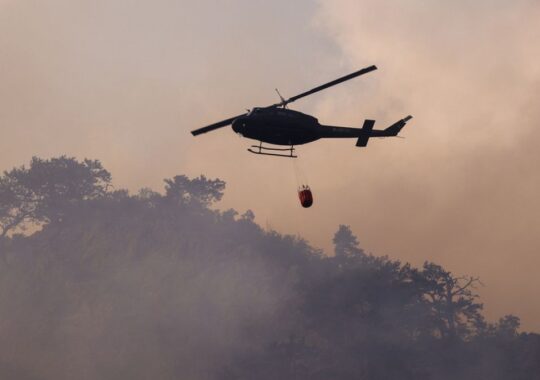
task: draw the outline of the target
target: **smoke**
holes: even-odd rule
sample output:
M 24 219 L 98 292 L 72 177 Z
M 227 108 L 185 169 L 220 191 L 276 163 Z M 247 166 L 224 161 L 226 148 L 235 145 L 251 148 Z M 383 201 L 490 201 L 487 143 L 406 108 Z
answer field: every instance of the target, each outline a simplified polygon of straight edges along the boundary
M 172 217 L 161 209 L 158 214 L 143 210 L 132 201 L 126 200 L 118 204 L 108 204 L 112 212 L 101 209 L 104 205 L 93 205 L 98 211 L 80 210 L 69 226 L 51 227 L 27 239 L 16 238 L 2 247 L 0 303 L 1 307 L 0 330 L 3 340 L 12 342 L 1 349 L 0 372 L 4 377 L 13 372 L 17 378 L 40 379 L 146 379 L 158 376 L 164 379 L 213 379 L 238 356 L 259 349 L 259 344 L 279 339 L 289 328 L 289 322 L 276 323 L 292 294 L 291 282 L 275 259 L 283 254 L 272 250 L 280 246 L 279 239 L 262 239 L 258 228 L 246 220 L 237 222 L 225 214 L 215 219 L 206 211 L 203 219 L 190 212 L 176 213 Z M 284 242 L 283 246 L 302 256 L 302 247 Z M 265 256 L 264 251 L 272 252 L 274 256 Z
M 33 155 L 48 157 L 62 154 L 100 158 L 115 175 L 116 188 L 159 187 L 162 179 L 177 173 L 225 178 L 229 187 L 221 207 L 254 210 L 260 224 L 269 224 L 280 231 L 298 234 L 328 251 L 335 226 L 341 223 L 352 225 L 365 249 L 418 264 L 427 258 L 441 263 L 457 273 L 477 273 L 488 286 L 482 293 L 491 317 L 510 311 L 522 316 L 525 327 L 538 329 L 540 310 L 536 303 L 518 304 L 517 294 L 535 298 L 538 237 L 539 207 L 536 195 L 540 180 L 536 167 L 539 117 L 536 105 L 540 84 L 538 6 L 536 1 L 386 1 L 319 1 L 271 2 L 239 0 L 225 4 L 161 0 L 146 4 L 123 1 L 52 0 L 47 1 L 0 1 L 0 104 L 0 161 L 4 169 L 19 165 Z M 295 109 L 316 115 L 323 123 L 361 127 L 364 117 L 377 119 L 376 127 L 384 127 L 409 114 L 416 116 L 402 132 L 405 139 L 372 140 L 364 150 L 346 141 L 322 141 L 298 148 L 303 167 L 314 195 L 314 206 L 308 211 L 299 207 L 293 170 L 288 162 L 247 155 L 244 148 L 252 142 L 239 138 L 226 129 L 194 139 L 188 131 L 238 113 L 251 106 L 275 103 L 275 86 L 287 97 L 370 64 L 377 64 L 381 70 L 294 104 Z
M 540 348 L 539 335 L 519 333 L 520 319 L 509 314 L 494 324 L 486 321 L 476 295 L 477 277 L 457 276 L 436 264 L 427 262 L 420 268 L 365 253 L 349 226 L 341 225 L 333 238 L 335 256 L 327 257 L 299 238 L 261 230 L 250 211 L 240 216 L 233 209 L 222 212 L 207 208 L 222 198 L 225 182 L 201 177 L 190 179 L 182 174 L 166 180 L 164 194 L 145 188 L 136 195 L 109 189 L 110 173 L 97 161 L 61 157 L 51 160 L 33 158 L 29 168 L 19 167 L 0 176 L 1 229 L 9 234 L 0 237 L 0 337 L 11 344 L 0 348 L 0 377 L 56 379 L 183 378 L 193 379 L 316 378 L 331 372 L 335 378 L 349 378 L 354 374 L 406 378 L 414 376 L 447 378 L 447 362 L 454 362 L 454 371 L 464 378 L 480 370 L 507 379 L 506 370 L 538 373 L 538 362 L 529 354 Z M 496 365 L 482 370 L 484 362 L 497 355 L 504 356 Z M 26 231 L 25 227 L 42 226 L 40 231 Z M 421 363 L 431 362 L 427 370 Z
M 340 197 L 340 188 L 354 188 L 358 198 L 370 200 L 362 204 L 362 214 L 339 205 L 337 213 L 357 228 L 377 252 L 399 253 L 400 257 L 416 262 L 427 254 L 457 271 L 478 273 L 490 288 L 481 293 L 493 312 L 503 303 L 522 315 L 526 325 L 538 323 L 539 307 L 518 305 L 516 294 L 534 297 L 533 269 L 540 263 L 535 252 L 540 243 L 538 231 L 540 209 L 535 194 L 540 186 L 540 175 L 537 169 L 540 115 L 534 102 L 540 91 L 540 49 L 538 44 L 540 7 L 535 1 L 496 2 L 350 1 L 319 1 L 317 24 L 331 36 L 354 68 L 372 62 L 379 66 L 377 83 L 361 98 L 361 115 L 355 103 L 358 98 L 349 87 L 341 89 L 337 95 L 318 104 L 319 116 L 331 119 L 339 109 L 343 121 L 360 125 L 363 116 L 376 118 L 387 124 L 409 113 L 416 116 L 403 132 L 405 141 L 372 142 L 362 161 L 346 159 L 350 152 L 336 154 L 344 173 L 358 173 L 353 177 L 346 177 L 334 188 Z M 505 294 L 505 301 L 495 302 L 495 294 Z
M 324 61 L 325 40 L 311 41 L 310 19 L 316 5 L 306 0 L 293 3 L 238 0 L 232 3 L 222 3 L 159 0 L 149 3 L 126 1 L 53 0 L 48 2 L 31 1 L 7 2 L 0 10 L 0 54 L 4 57 L 0 73 L 0 101 L 3 105 L 0 115 L 0 127 L 4 136 L 0 144 L 0 159 L 3 167 L 11 167 L 33 155 L 47 157 L 65 154 L 99 157 L 117 174 L 117 186 L 135 189 L 144 186 L 160 186 L 161 179 L 191 166 L 190 148 L 192 140 L 189 130 L 244 111 L 246 107 L 275 102 L 274 88 L 288 82 L 290 77 L 306 78 L 305 61 Z M 230 134 L 224 144 L 210 138 L 203 150 L 206 154 L 218 151 L 214 146 L 239 143 L 235 135 Z M 285 73 L 289 73 L 285 80 L 279 80 Z

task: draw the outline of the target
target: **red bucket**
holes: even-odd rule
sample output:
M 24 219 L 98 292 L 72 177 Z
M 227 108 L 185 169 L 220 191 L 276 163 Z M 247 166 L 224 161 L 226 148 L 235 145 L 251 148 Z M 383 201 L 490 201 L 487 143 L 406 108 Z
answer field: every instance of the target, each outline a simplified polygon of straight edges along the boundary
M 312 193 L 309 187 L 307 186 L 303 186 L 298 190 L 298 194 L 302 207 L 307 208 L 311 207 L 313 203 L 313 198 Z

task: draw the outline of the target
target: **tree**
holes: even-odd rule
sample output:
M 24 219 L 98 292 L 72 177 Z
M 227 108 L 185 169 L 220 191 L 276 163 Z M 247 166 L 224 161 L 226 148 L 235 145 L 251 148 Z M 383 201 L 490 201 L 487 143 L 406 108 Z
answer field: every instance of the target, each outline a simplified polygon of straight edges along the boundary
M 0 236 L 5 237 L 8 233 L 18 229 L 24 230 L 27 223 L 40 224 L 61 220 L 70 206 L 79 201 L 96 199 L 106 194 L 111 180 L 111 174 L 104 169 L 99 161 L 86 159 L 80 162 L 70 157 L 62 156 L 46 160 L 33 157 L 28 168 L 24 166 L 7 171 L 0 178 Z
M 166 198 L 180 205 L 196 205 L 204 207 L 208 207 L 215 202 L 221 200 L 225 186 L 225 182 L 219 179 L 207 179 L 204 175 L 191 179 L 184 175 L 178 175 L 173 178 L 165 180 Z
M 421 279 L 425 288 L 423 290 L 426 300 L 430 305 L 434 319 L 435 325 L 438 326 L 439 335 L 444 338 L 467 337 L 473 328 L 482 324 L 483 320 L 481 312 L 483 305 L 474 301 L 478 296 L 472 291 L 479 282 L 479 278 L 469 277 L 454 277 L 451 272 L 445 270 L 441 266 L 427 262 L 423 264 L 423 269 L 420 273 Z
M 349 226 L 345 225 L 340 225 L 338 230 L 335 234 L 333 240 L 334 245 L 335 249 L 335 256 L 339 258 L 351 258 L 365 255 L 363 249 L 359 247 L 359 243 L 356 237 L 352 232 Z
M 497 335 L 508 338 L 513 338 L 518 335 L 518 331 L 521 323 L 519 317 L 512 315 L 507 315 L 501 318 L 500 318 L 498 322 L 495 327 Z

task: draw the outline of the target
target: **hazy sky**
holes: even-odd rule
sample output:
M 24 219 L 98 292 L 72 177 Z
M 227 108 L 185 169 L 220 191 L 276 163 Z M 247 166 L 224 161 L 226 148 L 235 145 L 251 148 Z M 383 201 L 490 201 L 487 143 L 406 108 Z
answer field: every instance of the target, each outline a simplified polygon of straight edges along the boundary
M 512 312 L 520 316 L 526 328 L 540 330 L 540 303 L 538 299 L 540 254 L 540 169 L 540 111 L 537 106 L 540 89 L 540 3 L 536 0 L 419 1 L 413 0 L 228 1 L 28 0 L 0 0 L 0 170 L 27 163 L 32 155 L 47 157 L 63 154 L 100 159 L 113 174 L 115 187 L 162 189 L 162 179 L 182 173 L 220 177 L 229 184 L 222 208 L 253 209 L 260 224 L 284 232 L 302 235 L 316 246 L 330 250 L 330 241 L 339 223 L 350 224 L 367 250 L 417 264 L 433 259 L 457 274 L 479 275 L 485 285 L 481 290 L 489 318 Z M 381 70 L 294 104 L 294 108 L 318 116 L 322 123 L 361 127 L 364 118 L 375 118 L 382 128 L 409 114 L 416 116 L 402 132 L 406 139 L 371 140 L 367 149 L 355 148 L 353 140 L 321 141 L 299 148 L 298 168 L 313 188 L 315 204 L 309 211 L 301 208 L 297 199 L 295 170 L 292 160 L 254 156 L 245 151 L 252 141 L 240 138 L 227 129 L 193 138 L 188 131 L 242 112 L 246 108 L 276 102 L 275 86 L 287 97 L 370 64 L 377 64 Z

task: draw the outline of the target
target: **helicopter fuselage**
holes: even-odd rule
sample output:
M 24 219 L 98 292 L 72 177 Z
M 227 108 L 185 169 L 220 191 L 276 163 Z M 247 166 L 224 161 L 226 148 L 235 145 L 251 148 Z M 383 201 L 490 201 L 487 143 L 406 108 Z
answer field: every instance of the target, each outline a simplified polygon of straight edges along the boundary
M 289 146 L 306 144 L 317 140 L 321 138 L 344 138 L 359 137 L 362 133 L 361 129 L 341 127 L 336 127 L 321 125 L 315 117 L 294 110 L 281 108 L 255 108 L 246 115 L 238 118 L 232 123 L 232 127 L 235 132 L 240 134 L 244 137 L 276 145 L 284 145 Z
M 245 137 L 275 145 L 300 145 L 318 140 L 320 137 L 317 132 L 319 125 L 318 121 L 315 117 L 292 110 L 280 108 L 255 108 L 247 114 L 237 119 L 232 124 L 233 130 Z

